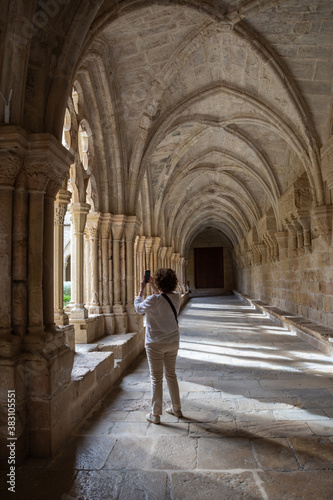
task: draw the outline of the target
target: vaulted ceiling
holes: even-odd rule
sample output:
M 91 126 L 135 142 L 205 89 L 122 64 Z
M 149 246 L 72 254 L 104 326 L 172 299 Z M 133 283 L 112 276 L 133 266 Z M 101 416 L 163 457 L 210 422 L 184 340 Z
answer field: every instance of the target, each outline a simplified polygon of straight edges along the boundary
M 194 237 L 208 227 L 220 230 L 233 247 L 254 227 L 267 211 L 274 214 L 279 231 L 278 198 L 305 172 L 308 178 L 314 205 L 325 204 L 325 191 L 320 169 L 320 148 L 332 135 L 333 1 L 315 0 L 236 1 L 228 0 L 212 2 L 192 1 L 109 1 L 100 2 L 81 47 L 73 81 L 79 90 L 82 113 L 89 123 L 94 144 L 94 160 L 91 165 L 100 199 L 100 210 L 138 215 L 142 222 L 141 234 L 161 236 L 166 244 L 185 255 Z

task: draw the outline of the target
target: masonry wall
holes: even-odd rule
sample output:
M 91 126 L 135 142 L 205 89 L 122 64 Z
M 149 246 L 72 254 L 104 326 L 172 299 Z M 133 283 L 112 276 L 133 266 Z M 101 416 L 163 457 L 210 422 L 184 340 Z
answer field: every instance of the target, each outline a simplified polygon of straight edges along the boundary
M 318 238 L 312 242 L 312 252 L 307 255 L 283 259 L 277 262 L 270 262 L 260 265 L 251 265 L 242 269 L 238 267 L 236 272 L 237 276 L 237 289 L 253 297 L 264 301 L 291 313 L 302 316 L 325 326 L 333 327 L 333 248 L 325 243 L 322 239 Z

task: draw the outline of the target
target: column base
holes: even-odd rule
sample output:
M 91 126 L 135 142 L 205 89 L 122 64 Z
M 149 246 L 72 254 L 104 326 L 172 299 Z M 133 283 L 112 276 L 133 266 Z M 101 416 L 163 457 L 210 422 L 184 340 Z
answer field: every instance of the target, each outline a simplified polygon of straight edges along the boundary
M 102 309 L 100 305 L 94 304 L 88 306 L 89 315 L 97 315 L 102 313 Z
M 127 314 L 124 310 L 122 304 L 115 304 L 113 307 L 114 321 L 115 329 L 115 333 L 127 333 L 127 325 L 128 321 Z
M 68 315 L 64 312 L 64 309 L 58 309 L 60 310 L 55 310 L 54 315 L 54 320 L 56 325 L 61 326 L 68 325 L 69 323 L 69 319 Z
M 128 332 L 133 332 L 140 331 L 140 330 L 143 326 L 143 316 L 136 313 L 136 312 L 132 303 L 126 306 L 126 308 L 128 320 L 127 324 Z
M 114 314 L 112 313 L 106 313 L 108 314 L 103 314 L 104 322 L 104 327 L 105 335 L 111 335 L 115 333 L 115 325 Z
M 88 318 L 88 310 L 84 307 L 74 306 L 70 311 L 70 321 L 73 322 L 72 320 L 84 320 Z
M 100 337 L 104 336 L 104 319 L 102 315 L 97 316 L 84 319 L 71 319 L 71 323 L 73 324 L 75 331 L 75 343 L 89 343 Z

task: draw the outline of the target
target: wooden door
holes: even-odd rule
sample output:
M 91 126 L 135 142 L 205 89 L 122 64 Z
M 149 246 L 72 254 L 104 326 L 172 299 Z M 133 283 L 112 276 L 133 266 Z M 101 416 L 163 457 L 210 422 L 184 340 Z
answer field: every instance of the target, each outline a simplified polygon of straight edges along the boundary
M 209 247 L 205 248 L 195 248 L 195 288 L 224 288 L 224 280 L 223 257 L 223 247 Z

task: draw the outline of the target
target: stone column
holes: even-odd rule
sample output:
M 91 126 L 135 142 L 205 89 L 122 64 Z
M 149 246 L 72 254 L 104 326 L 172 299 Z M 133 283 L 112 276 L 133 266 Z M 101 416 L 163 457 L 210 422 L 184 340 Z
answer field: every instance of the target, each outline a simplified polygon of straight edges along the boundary
M 178 279 L 183 291 L 183 294 L 185 291 L 185 287 L 184 289 L 185 283 L 184 264 L 185 259 L 183 258 L 185 257 L 180 256 L 179 261 L 179 275 Z
M 20 336 L 22 338 L 26 335 L 26 331 L 28 322 L 28 304 L 27 259 L 28 251 L 28 193 L 26 189 L 26 177 L 25 173 L 21 171 L 15 185 L 13 204 L 13 230 L 12 265 L 12 319 L 13 333 Z M 1 209 L 1 214 L 4 212 Z
M 160 237 L 153 237 L 152 248 L 152 270 L 151 268 L 152 274 L 156 271 L 158 267 L 158 250 L 160 245 L 161 239 Z
M 174 256 L 174 270 L 177 276 L 178 280 L 180 280 L 179 264 L 180 255 L 179 253 L 175 253 Z M 180 284 L 180 281 L 179 282 Z
M 125 333 L 127 328 L 126 316 L 124 312 L 124 306 L 121 300 L 121 259 L 120 248 L 126 219 L 126 215 L 114 215 L 112 218 L 112 227 L 111 225 L 113 244 L 113 296 L 114 298 L 113 309 L 115 320 L 115 325 L 117 333 Z
M 70 312 L 70 318 L 76 320 L 88 318 L 88 312 L 84 305 L 84 282 L 83 278 L 84 274 L 84 233 L 87 215 L 90 209 L 90 205 L 85 203 L 73 203 L 68 207 L 72 217 L 72 254 L 71 258 L 72 266 L 72 297 L 74 305 Z
M 141 236 L 138 238 L 137 245 L 137 281 L 135 285 L 136 285 L 136 295 L 138 295 L 140 286 L 140 282 L 142 281 L 144 275 L 145 267 L 145 236 Z
M 121 302 L 125 310 L 126 300 L 126 247 L 125 243 L 124 236 L 120 242 L 120 284 L 121 298 Z
M 90 212 L 87 217 L 87 223 L 86 223 L 89 236 L 90 258 L 90 274 L 86 277 L 89 284 L 89 299 L 89 314 L 100 314 L 101 312 L 99 293 L 99 250 L 98 245 L 99 239 L 99 235 L 100 213 Z
M 111 231 L 111 214 L 101 214 L 100 223 L 101 248 L 102 260 L 102 313 L 111 313 L 111 305 L 109 285 L 109 263 L 110 259 L 109 250 L 109 242 Z
M 88 305 L 90 302 L 90 277 L 91 259 L 90 254 L 89 231 L 87 225 L 84 230 L 83 244 L 84 246 L 83 256 L 84 268 L 84 274 L 82 278 L 83 280 L 83 302 L 88 311 Z
M 133 301 L 134 303 L 134 244 L 137 233 L 139 229 L 139 222 L 135 216 L 128 216 L 126 220 L 124 234 L 125 234 L 126 248 L 126 310 L 128 317 L 128 331 L 133 332 L 138 331 L 138 316 L 135 311 Z
M 160 258 L 159 267 L 166 267 L 166 262 L 165 264 L 166 257 L 167 247 L 161 247 L 160 249 L 159 260 Z
M 176 254 L 174 252 L 171 254 L 170 261 L 170 268 L 174 270 L 175 272 L 175 260 Z
M 45 173 L 47 165 L 35 163 L 32 159 L 30 164 L 26 166 L 28 177 L 29 198 L 28 241 L 28 309 L 29 313 L 28 330 L 28 335 L 25 339 L 25 343 L 29 344 L 29 348 L 42 348 L 46 337 L 44 333 L 43 302 L 43 249 L 44 227 L 44 196 L 48 179 Z
M 165 258 L 165 267 L 167 268 L 171 268 L 171 256 L 173 252 L 173 248 L 171 247 L 167 247 Z
M 12 137 L 7 127 L 0 127 L 3 140 L 1 144 L 3 148 L 0 153 L 0 234 L 1 238 L 0 251 L 0 265 L 1 287 L 3 291 L 1 295 L 0 308 L 0 357 L 12 356 L 16 354 L 20 351 L 20 336 L 12 334 L 12 251 L 14 252 L 13 258 L 15 259 L 15 246 L 12 250 L 13 213 L 13 187 L 17 176 L 22 166 L 22 161 L 25 138 L 22 136 L 22 155 L 14 153 L 14 143 L 17 151 L 19 149 L 15 143 L 18 137 L 15 133 Z
M 145 242 L 145 269 L 149 269 L 152 270 L 152 251 L 151 253 L 153 241 L 152 237 L 146 237 Z
M 60 189 L 56 197 L 55 204 L 54 231 L 54 283 L 55 287 L 54 298 L 54 320 L 57 325 L 67 325 L 69 322 L 68 315 L 64 312 L 63 305 L 63 282 L 64 278 L 63 274 L 63 263 L 64 255 L 63 257 L 64 235 L 64 221 L 68 204 L 70 203 L 71 193 L 64 189 Z

